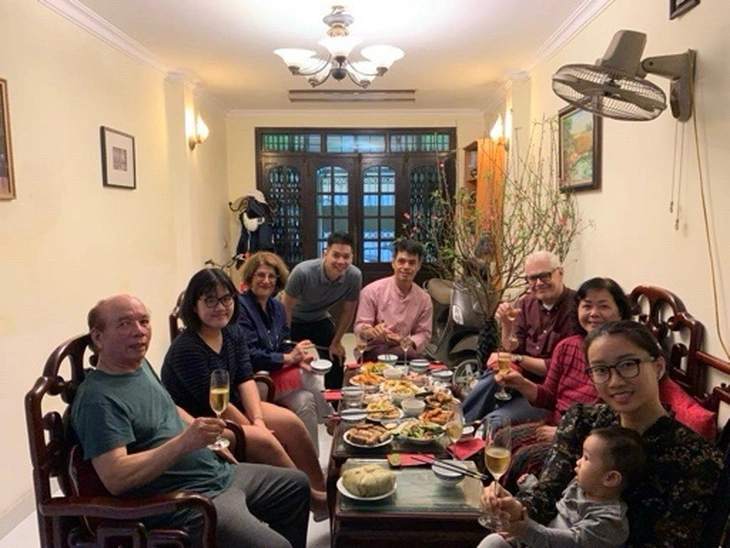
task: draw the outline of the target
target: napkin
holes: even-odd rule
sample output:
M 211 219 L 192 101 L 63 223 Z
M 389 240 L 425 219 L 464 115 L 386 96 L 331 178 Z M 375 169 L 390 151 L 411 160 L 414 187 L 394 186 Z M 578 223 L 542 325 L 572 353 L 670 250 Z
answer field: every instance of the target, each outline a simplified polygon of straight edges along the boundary
M 400 457 L 400 462 L 399 466 L 420 466 L 429 465 L 434 459 L 434 453 L 397 453 Z M 388 456 L 388 460 L 390 463 L 390 457 L 393 453 Z M 423 460 L 427 460 L 431 462 L 423 462 Z
M 444 364 L 440 362 L 432 362 L 429 366 L 428 368 L 430 372 L 448 369 L 448 367 Z
M 353 362 L 345 365 L 346 368 L 351 370 L 356 369 L 358 369 L 360 366 L 361 365 L 357 362 Z
M 271 373 L 271 377 L 274 383 L 275 388 L 278 393 L 282 393 L 301 388 L 302 387 L 301 370 L 297 367 L 285 367 Z
M 342 393 L 340 389 L 325 389 L 323 394 L 325 401 L 340 401 L 342 398 Z
M 448 446 L 447 449 L 454 457 L 460 460 L 466 460 L 483 449 L 485 445 L 485 441 L 479 438 L 470 438 L 465 440 L 461 440 Z

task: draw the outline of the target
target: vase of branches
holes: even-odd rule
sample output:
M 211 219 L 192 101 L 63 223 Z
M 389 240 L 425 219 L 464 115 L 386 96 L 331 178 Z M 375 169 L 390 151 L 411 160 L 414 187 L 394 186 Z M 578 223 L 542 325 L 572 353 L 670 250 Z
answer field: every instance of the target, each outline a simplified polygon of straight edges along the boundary
M 500 179 L 486 182 L 500 187 L 483 209 L 477 208 L 475 192 L 464 188 L 451 192 L 442 175 L 438 189 L 431 194 L 427 210 L 408 214 L 403 235 L 420 241 L 426 249 L 425 265 L 433 276 L 449 280 L 468 291 L 475 305 L 486 320 L 480 336 L 478 359 L 482 366 L 490 353 L 497 349 L 499 338 L 498 322 L 493 319 L 496 308 L 506 295 L 516 298 L 526 290 L 523 274 L 525 259 L 533 252 L 542 249 L 552 251 L 564 261 L 575 239 L 589 224 L 582 221 L 573 194 L 560 190 L 557 165 L 557 126 L 555 118 L 533 123 L 524 156 L 513 155 L 506 164 L 495 164 L 490 176 Z M 439 158 L 439 166 L 443 167 L 443 158 Z M 515 142 L 520 134 L 515 131 Z

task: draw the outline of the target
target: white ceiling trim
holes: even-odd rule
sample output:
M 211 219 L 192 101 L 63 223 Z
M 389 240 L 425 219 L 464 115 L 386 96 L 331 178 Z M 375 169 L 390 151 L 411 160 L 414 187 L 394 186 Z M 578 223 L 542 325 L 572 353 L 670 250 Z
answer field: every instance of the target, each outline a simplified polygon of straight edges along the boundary
M 164 74 L 171 70 L 152 52 L 108 22 L 97 14 L 76 0 L 37 0 L 42 4 L 56 12 L 102 41 L 118 50 Z
M 538 65 L 550 57 L 563 47 L 571 38 L 577 34 L 596 17 L 611 4 L 615 1 L 613 0 L 585 0 L 578 8 L 545 42 L 538 51 L 537 58 L 528 66 L 527 71 L 530 72 Z
M 234 109 L 228 112 L 228 118 L 267 117 L 282 117 L 324 115 L 337 115 L 344 119 L 359 116 L 388 115 L 445 116 L 482 116 L 484 112 L 480 109 L 421 109 L 415 108 L 413 109 L 349 109 L 345 110 L 337 109 L 304 109 L 276 110 Z

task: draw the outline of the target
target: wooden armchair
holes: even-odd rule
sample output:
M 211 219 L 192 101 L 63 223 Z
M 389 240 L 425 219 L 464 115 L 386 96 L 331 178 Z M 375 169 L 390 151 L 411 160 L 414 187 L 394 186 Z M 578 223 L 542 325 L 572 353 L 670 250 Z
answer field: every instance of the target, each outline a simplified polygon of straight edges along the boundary
M 139 519 L 187 508 L 198 510 L 203 515 L 203 547 L 215 548 L 216 511 L 208 497 L 195 493 L 179 492 L 143 499 L 125 499 L 111 495 L 105 489 L 90 462 L 84 462 L 69 423 L 70 407 L 78 387 L 85 377 L 84 358 L 90 343 L 89 334 L 70 339 L 55 349 L 48 359 L 42 375 L 24 398 L 41 548 L 76 548 L 109 547 L 119 548 L 186 547 L 192 545 L 186 531 L 171 529 L 146 530 Z M 245 450 L 243 432 L 236 423 L 229 423 L 236 436 L 236 452 L 239 456 Z M 57 480 L 61 493 L 55 493 L 52 478 Z
M 274 403 L 275 393 L 275 386 L 273 381 L 268 373 L 264 371 L 254 373 L 254 379 L 259 389 L 259 393 L 262 401 L 266 401 L 270 403 Z M 185 292 L 183 290 L 179 295 L 175 305 L 168 318 L 168 322 L 171 342 L 185 329 L 180 317 L 180 311 Z

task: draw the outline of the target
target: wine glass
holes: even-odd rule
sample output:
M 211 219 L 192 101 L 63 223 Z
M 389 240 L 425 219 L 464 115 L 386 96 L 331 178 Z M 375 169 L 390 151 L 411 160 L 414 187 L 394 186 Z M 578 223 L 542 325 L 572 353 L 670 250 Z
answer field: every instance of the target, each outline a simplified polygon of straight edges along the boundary
M 511 422 L 509 416 L 487 416 L 485 435 L 485 464 L 487 469 L 494 478 L 493 482 L 495 493 L 499 480 L 508 470 L 511 458 Z M 497 516 L 492 515 L 486 507 L 484 513 L 478 520 L 483 527 L 498 531 L 505 529 L 506 524 Z
M 506 350 L 513 351 L 518 347 L 519 343 L 516 335 L 515 324 L 516 317 L 521 313 L 519 306 L 519 299 L 515 299 L 509 303 L 509 307 L 506 313 L 509 323 L 509 330 L 508 332 Z
M 455 400 L 454 401 L 451 408 L 452 414 L 444 427 L 446 435 L 452 443 L 456 443 L 461 437 L 463 433 L 464 421 L 463 413 L 461 403 Z
M 227 370 L 223 369 L 216 369 L 211 373 L 210 386 L 210 395 L 209 399 L 211 408 L 219 419 L 229 402 L 229 375 Z M 229 446 L 228 440 L 219 435 L 214 443 L 207 447 L 212 450 L 220 450 Z
M 512 353 L 500 350 L 497 354 L 498 373 L 505 374 L 511 370 L 511 354 Z M 495 393 L 495 398 L 501 401 L 508 401 L 513 397 L 505 389 L 505 388 L 502 384 L 499 391 Z
M 358 362 L 360 367 L 362 367 L 364 358 L 364 352 L 368 345 L 368 341 L 363 338 L 362 335 L 358 334 L 355 340 L 355 346 L 358 351 Z
M 410 336 L 410 332 L 406 331 L 403 334 L 399 342 L 400 346 L 404 353 L 405 366 L 408 367 L 408 349 L 411 349 L 412 343 Z

